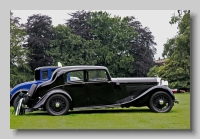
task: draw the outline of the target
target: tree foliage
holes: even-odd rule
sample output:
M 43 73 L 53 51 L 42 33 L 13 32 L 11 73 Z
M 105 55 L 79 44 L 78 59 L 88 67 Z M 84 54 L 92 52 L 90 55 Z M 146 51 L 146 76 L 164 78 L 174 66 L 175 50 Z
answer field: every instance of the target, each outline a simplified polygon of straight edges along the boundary
M 100 42 L 100 45 L 94 49 L 95 54 L 97 58 L 94 57 L 97 61 L 96 65 L 103 65 L 108 67 L 110 71 L 112 76 L 146 76 L 148 71 L 153 65 L 153 57 L 156 50 L 152 45 L 156 45 L 153 35 L 147 27 L 143 28 L 140 22 L 134 20 L 134 17 L 126 17 L 122 18 L 118 16 L 111 17 L 110 13 L 100 11 L 96 12 L 77 11 L 77 12 L 70 14 L 71 18 L 65 23 L 71 28 L 73 33 L 80 36 L 86 40 L 90 40 L 91 41 L 96 40 Z
M 178 28 L 179 30 L 177 36 L 173 38 L 168 40 L 166 44 L 164 46 L 163 56 L 167 56 L 168 60 L 166 61 L 164 66 L 160 67 L 159 72 L 157 73 L 161 74 L 159 76 L 163 78 L 169 82 L 169 86 L 173 88 L 190 88 L 190 11 L 186 11 L 180 12 L 179 10 L 179 15 L 173 15 L 171 19 L 170 24 L 178 24 Z
M 22 82 L 29 80 L 30 75 L 29 77 L 30 69 L 28 65 L 27 67 L 27 50 L 22 47 L 25 38 L 26 32 L 25 30 L 24 30 L 19 22 L 20 18 L 18 17 L 14 17 L 12 12 L 10 12 L 10 86 L 12 87 Z
M 158 76 L 159 66 L 156 65 L 151 68 L 150 69 L 148 73 L 147 74 L 148 77 L 157 77 Z
M 163 78 L 163 79 L 168 81 L 171 88 L 190 88 L 190 82 L 189 69 L 187 68 L 182 67 L 184 66 L 189 67 L 188 63 L 189 63 L 188 59 L 186 58 L 185 60 L 181 61 L 182 62 L 172 59 L 170 59 L 166 60 L 165 65 L 160 67 L 158 71 L 159 77 Z
M 126 18 L 117 17 L 119 16 L 112 17 L 106 12 L 98 11 L 100 12 L 94 12 L 78 11 L 76 12 L 71 14 L 72 17 L 68 20 L 67 19 L 67 24 L 71 28 L 73 33 L 80 36 L 81 37 L 86 40 L 99 42 L 99 45 L 95 46 L 90 46 L 94 51 L 94 58 L 96 62 L 95 66 L 96 65 L 102 65 L 108 67 L 110 72 L 112 76 L 129 76 L 132 72 L 133 74 L 133 68 L 132 64 L 134 60 L 132 55 L 130 53 L 130 46 L 129 42 L 136 36 L 136 33 L 133 28 L 128 25 L 129 19 L 130 18 L 124 17 Z
M 126 17 L 122 18 L 118 16 L 112 17 L 109 13 L 101 11 L 95 12 L 78 11 L 70 14 L 71 18 L 66 21 L 66 25 L 59 25 L 53 28 L 52 24 L 51 17 L 45 15 L 37 14 L 28 17 L 27 22 L 22 28 L 19 24 L 19 18 L 11 18 L 11 66 L 12 80 L 14 80 L 17 74 L 21 72 L 20 76 L 23 75 L 23 79 L 31 79 L 30 76 L 22 73 L 29 73 L 29 71 L 33 72 L 35 68 L 42 66 L 46 66 L 55 64 L 60 61 L 64 66 L 77 65 L 102 65 L 108 67 L 112 77 L 135 76 L 147 76 L 147 73 L 153 65 L 153 57 L 156 52 L 154 38 L 151 31 L 146 27 L 142 27 L 142 24 L 133 17 Z
M 131 45 L 131 52 L 133 55 L 134 59 L 133 66 L 135 70 L 132 76 L 139 77 L 146 77 L 151 67 L 152 68 L 154 65 L 154 55 L 156 52 L 156 48 L 153 46 L 157 45 L 155 41 L 154 43 L 154 37 L 152 34 L 152 33 L 148 27 L 143 27 L 141 23 L 138 21 L 134 19 L 136 18 L 132 16 L 128 18 L 130 19 L 129 24 L 129 25 L 134 28 L 134 30 L 138 33 L 138 37 L 133 39 L 130 43 Z
M 64 25 L 59 25 L 53 28 L 54 32 L 54 38 L 51 42 L 50 49 L 47 53 L 53 57 L 54 57 L 54 61 L 56 65 L 57 62 L 62 62 L 62 64 L 66 66 L 79 65 L 95 65 L 96 63 L 94 49 L 95 48 L 99 46 L 99 42 L 94 40 L 95 41 L 92 41 L 86 40 L 79 36 L 75 34 L 73 34 L 71 30 L 68 26 Z
M 47 66 L 52 65 L 53 61 L 53 57 L 49 56 L 46 52 L 49 48 L 50 44 L 50 42 L 53 38 L 53 34 L 51 17 L 50 17 L 46 15 L 36 14 L 33 15 L 28 17 L 27 22 L 25 25 L 28 37 L 27 35 L 27 39 L 26 42 L 24 45 L 29 51 L 28 57 L 30 58 L 29 65 L 31 68 L 32 72 L 33 72 L 35 68 L 42 66 Z
M 88 22 L 91 28 L 91 33 L 93 37 L 94 40 L 100 40 L 100 45 L 98 49 L 96 50 L 97 60 L 97 65 L 103 65 L 109 68 L 110 71 L 112 76 L 130 76 L 131 72 L 132 74 L 134 70 L 133 63 L 134 59 L 130 52 L 130 43 L 129 43 L 132 39 L 136 37 L 137 33 L 135 32 L 133 28 L 128 25 L 129 19 L 128 17 L 122 18 L 118 16 L 112 17 L 107 12 L 103 12 L 101 11 L 99 12 L 93 12 L 91 17 L 87 19 Z

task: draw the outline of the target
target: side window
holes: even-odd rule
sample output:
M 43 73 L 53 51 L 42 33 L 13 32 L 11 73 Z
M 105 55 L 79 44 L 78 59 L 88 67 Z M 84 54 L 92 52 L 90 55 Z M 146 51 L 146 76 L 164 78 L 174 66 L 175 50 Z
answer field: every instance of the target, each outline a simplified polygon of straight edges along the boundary
M 47 70 L 43 70 L 42 73 L 42 79 L 48 79 L 48 71 Z
M 81 71 L 73 71 L 66 73 L 65 77 L 67 82 L 80 81 L 82 81 L 83 83 L 84 79 L 84 74 L 83 73 L 85 72 Z
M 89 70 L 88 73 L 88 81 L 108 81 L 108 78 L 105 70 Z

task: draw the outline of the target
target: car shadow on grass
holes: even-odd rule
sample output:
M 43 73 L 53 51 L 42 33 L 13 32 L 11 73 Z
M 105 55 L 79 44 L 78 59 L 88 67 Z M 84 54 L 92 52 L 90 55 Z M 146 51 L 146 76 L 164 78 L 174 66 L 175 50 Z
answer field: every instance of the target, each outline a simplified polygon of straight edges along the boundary
M 126 109 L 128 108 L 122 109 L 123 108 L 118 109 L 114 108 L 115 109 L 110 108 L 112 109 L 94 109 L 90 110 L 92 109 L 82 110 L 71 110 L 65 115 L 73 115 L 71 116 L 78 114 L 102 114 L 107 113 L 105 114 L 111 113 L 109 114 L 116 113 L 152 113 L 152 111 L 150 109 L 146 108 L 132 108 Z M 45 111 L 37 111 L 33 112 L 29 112 L 24 115 L 30 115 L 41 116 L 45 115 L 43 116 L 50 115 Z
M 149 112 L 153 112 L 149 109 L 108 109 L 104 110 L 106 109 L 100 110 L 101 109 L 96 109 L 94 110 L 83 110 L 69 111 L 68 114 L 96 114 L 100 113 L 98 114 L 107 113 L 141 113 L 146 112 L 144 113 Z

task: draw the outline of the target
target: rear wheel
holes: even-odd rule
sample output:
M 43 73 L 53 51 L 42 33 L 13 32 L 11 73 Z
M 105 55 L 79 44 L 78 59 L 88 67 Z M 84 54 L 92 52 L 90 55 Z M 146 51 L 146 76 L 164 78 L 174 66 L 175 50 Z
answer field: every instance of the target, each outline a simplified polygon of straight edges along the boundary
M 47 101 L 45 106 L 47 111 L 50 115 L 58 116 L 59 115 L 63 115 L 67 113 L 69 109 L 69 103 L 68 99 L 64 96 L 60 94 L 54 94 L 56 95 L 52 95 Z
M 174 104 L 171 96 L 167 93 L 163 91 L 161 91 L 154 93 L 151 97 L 149 102 L 149 106 L 152 111 L 157 112 L 169 112 L 172 108 Z

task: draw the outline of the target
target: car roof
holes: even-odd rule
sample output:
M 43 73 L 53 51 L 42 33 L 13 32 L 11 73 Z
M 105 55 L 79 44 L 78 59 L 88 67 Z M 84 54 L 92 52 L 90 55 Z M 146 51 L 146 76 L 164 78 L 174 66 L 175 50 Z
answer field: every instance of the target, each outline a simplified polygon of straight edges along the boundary
M 41 66 L 43 67 L 39 67 L 34 70 L 47 69 L 59 68 L 61 67 L 55 66 Z
M 69 66 L 61 67 L 55 70 L 54 73 L 57 75 L 61 75 L 59 74 L 65 73 L 69 71 L 78 70 L 82 70 L 97 69 L 101 69 L 109 71 L 108 70 L 106 67 L 102 66 L 91 66 L 85 65 L 81 65 L 79 66 Z
M 102 66 L 91 66 L 85 65 L 81 65 L 79 66 L 68 66 L 62 67 L 56 70 L 56 72 L 65 71 L 77 70 L 81 70 L 94 69 L 101 69 L 108 70 L 106 67 Z
M 53 81 L 56 77 L 57 77 L 63 74 L 64 73 L 65 73 L 69 71 L 82 70 L 88 70 L 99 69 L 97 70 L 101 69 L 106 70 L 110 77 L 110 75 L 108 69 L 104 66 L 91 66 L 85 65 L 82 65 L 78 66 L 69 66 L 61 67 L 55 70 L 52 76 Z

